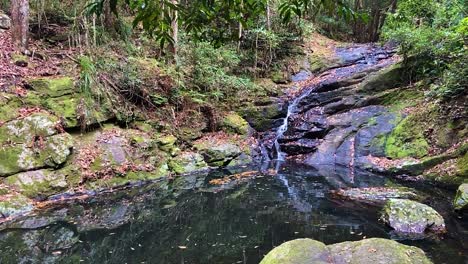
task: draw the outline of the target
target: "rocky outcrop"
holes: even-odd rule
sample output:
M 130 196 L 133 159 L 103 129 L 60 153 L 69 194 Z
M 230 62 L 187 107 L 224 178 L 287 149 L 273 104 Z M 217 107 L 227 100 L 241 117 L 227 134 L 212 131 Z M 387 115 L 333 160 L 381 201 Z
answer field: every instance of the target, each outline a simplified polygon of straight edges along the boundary
M 234 160 L 240 156 L 244 153 L 250 154 L 250 146 L 248 140 L 237 135 L 231 136 L 224 133 L 217 133 L 208 135 L 194 142 L 193 144 L 196 150 L 203 156 L 204 160 L 209 166 L 214 167 L 223 167 L 227 166 Z M 235 165 L 239 165 L 238 163 Z
M 468 183 L 467 183 L 460 185 L 457 190 L 456 195 L 453 202 L 453 206 L 455 210 L 459 210 L 468 209 Z
M 20 194 L 14 193 L 7 193 L 0 196 L 0 217 L 4 218 L 7 217 L 11 217 L 23 214 L 28 212 L 33 209 L 33 204 L 31 200 L 24 196 Z
M 73 146 L 73 140 L 71 136 L 61 130 L 58 118 L 46 113 L 37 112 L 23 118 L 19 118 L 6 123 L 0 127 L 0 144 L 2 147 L 0 150 L 0 176 L 8 176 L 19 172 L 33 170 L 43 168 L 56 168 L 65 162 L 70 154 Z
M 66 180 L 65 174 L 61 173 L 61 171 L 56 171 L 43 169 L 43 170 L 30 171 L 16 174 L 5 179 L 5 184 L 16 190 L 22 194 L 30 198 L 43 198 L 64 190 L 69 186 Z
M 323 264 L 333 263 L 337 264 L 358 263 L 383 263 L 406 264 L 428 264 L 432 263 L 422 250 L 418 248 L 404 245 L 391 240 L 378 238 L 371 238 L 353 242 L 346 242 L 329 245 L 328 246 L 318 241 L 310 239 L 298 239 L 286 242 L 275 248 L 264 257 L 260 264 L 308 264 L 312 263 Z
M 203 170 L 208 168 L 208 166 L 201 154 L 193 152 L 184 152 L 170 160 L 169 165 L 170 170 L 177 174 L 181 174 L 193 172 Z
M 429 206 L 413 201 L 402 199 L 390 199 L 386 204 L 383 210 L 381 218 L 382 220 L 396 231 L 403 233 L 413 233 L 420 234 L 428 231 L 437 232 L 435 233 L 445 232 L 445 223 L 443 218 L 439 213 Z

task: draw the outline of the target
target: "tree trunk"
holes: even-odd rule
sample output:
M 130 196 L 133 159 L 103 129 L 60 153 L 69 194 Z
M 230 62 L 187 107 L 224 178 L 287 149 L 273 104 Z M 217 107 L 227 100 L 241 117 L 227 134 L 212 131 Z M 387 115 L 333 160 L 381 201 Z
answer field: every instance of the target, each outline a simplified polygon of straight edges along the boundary
M 115 36 L 117 33 L 116 21 L 116 17 L 112 10 L 111 11 L 110 0 L 106 0 L 104 1 L 103 10 L 103 23 L 105 28 L 111 35 Z
M 12 25 L 11 29 L 13 41 L 18 51 L 23 53 L 27 52 L 28 46 L 29 24 L 29 4 L 28 0 L 12 0 L 11 5 Z
M 171 46 L 171 50 L 174 56 L 175 61 L 176 60 L 178 49 L 178 12 L 179 11 L 175 10 L 173 12 L 173 17 L 171 25 L 172 29 L 172 36 L 173 42 Z M 178 0 L 172 0 L 172 4 L 176 5 L 178 4 Z

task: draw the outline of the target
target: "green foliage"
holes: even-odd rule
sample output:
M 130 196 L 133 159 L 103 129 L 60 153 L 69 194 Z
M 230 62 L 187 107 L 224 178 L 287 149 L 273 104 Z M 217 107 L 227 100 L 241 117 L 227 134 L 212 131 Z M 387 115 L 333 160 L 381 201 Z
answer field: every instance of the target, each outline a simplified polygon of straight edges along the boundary
M 92 95 L 92 87 L 94 84 L 94 80 L 96 73 L 96 69 L 93 62 L 92 61 L 88 56 L 82 56 L 78 59 L 78 63 L 80 68 L 80 86 L 81 92 L 89 97 Z
M 249 79 L 244 77 L 237 77 L 234 73 L 240 65 L 241 59 L 234 49 L 226 46 L 217 49 L 207 42 L 202 42 L 192 45 L 186 44 L 181 47 L 180 64 L 184 65 L 181 71 L 186 73 L 185 78 L 189 80 L 190 85 L 182 92 L 198 103 L 204 103 L 214 101 L 224 101 L 230 97 L 235 97 L 241 90 L 253 90 L 258 87 Z
M 454 96 L 466 90 L 466 82 L 467 76 L 466 63 L 467 53 L 466 49 L 467 35 L 467 19 L 463 18 L 466 14 L 466 7 L 461 0 L 445 0 L 441 1 L 431 0 L 401 0 L 397 12 L 388 16 L 383 32 L 385 40 L 396 40 L 400 45 L 400 52 L 406 61 L 413 61 L 411 66 L 418 78 L 430 78 L 434 80 L 434 91 L 436 95 L 444 97 Z

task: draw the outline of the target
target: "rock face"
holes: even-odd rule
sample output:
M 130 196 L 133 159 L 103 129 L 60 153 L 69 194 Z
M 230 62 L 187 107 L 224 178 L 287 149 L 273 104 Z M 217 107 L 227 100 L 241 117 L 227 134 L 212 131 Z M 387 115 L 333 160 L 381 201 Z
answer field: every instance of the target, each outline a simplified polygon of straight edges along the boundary
M 24 195 L 30 198 L 39 198 L 46 197 L 57 192 L 61 191 L 66 189 L 68 185 L 64 174 L 59 171 L 53 171 L 44 169 L 44 170 L 29 171 L 21 173 L 19 173 L 9 177 L 5 180 L 5 184 L 17 190 Z
M 289 106 L 290 112 L 286 131 L 278 140 L 281 151 L 290 156 L 301 154 L 301 159 L 304 163 L 314 166 L 340 165 L 351 166 L 368 165 L 367 156 L 385 156 L 385 140 L 395 127 L 401 116 L 385 106 L 375 104 L 373 95 L 395 87 L 402 82 L 401 65 L 387 67 L 393 63 L 390 52 L 382 48 L 370 48 L 362 46 L 342 51 L 338 54 L 343 62 L 341 68 L 331 69 L 313 79 L 309 87 L 305 87 L 302 95 Z M 273 138 L 269 135 L 265 136 L 264 145 L 273 152 L 276 132 L 272 130 Z M 371 62 L 367 61 L 366 57 L 376 59 Z
M 415 247 L 407 246 L 391 240 L 378 238 L 373 238 L 352 242 L 345 242 L 326 246 L 326 245 L 318 241 L 310 239 L 298 239 L 286 242 L 270 251 L 261 262 L 261 264 L 300 264 L 323 263 L 346 264 L 350 263 L 354 264 L 369 263 L 412 264 L 428 264 L 432 263 L 421 249 Z
M 453 203 L 454 209 L 457 210 L 467 209 L 468 207 L 468 183 L 466 183 L 459 186 L 454 200 Z
M 17 215 L 25 213 L 31 211 L 33 208 L 32 201 L 26 197 L 22 195 L 18 194 L 10 194 L 10 195 L 7 200 L 3 196 L 1 201 L 0 199 L 0 217 L 8 217 Z
M 384 207 L 381 219 L 398 232 L 405 233 L 415 233 L 420 234 L 426 231 L 439 232 L 445 232 L 445 223 L 443 218 L 439 213 L 429 206 L 413 201 L 402 199 L 390 199 Z
M 16 119 L 7 123 L 0 127 L 0 143 L 3 147 L 0 150 L 0 176 L 8 176 L 19 172 L 43 168 L 53 168 L 63 164 L 71 153 L 73 145 L 73 139 L 69 134 L 61 132 L 58 125 L 58 118 L 54 116 L 44 113 L 35 113 L 21 119 Z
M 10 17 L 5 14 L 1 13 L 0 14 L 0 29 L 9 29 L 11 26 L 11 21 Z

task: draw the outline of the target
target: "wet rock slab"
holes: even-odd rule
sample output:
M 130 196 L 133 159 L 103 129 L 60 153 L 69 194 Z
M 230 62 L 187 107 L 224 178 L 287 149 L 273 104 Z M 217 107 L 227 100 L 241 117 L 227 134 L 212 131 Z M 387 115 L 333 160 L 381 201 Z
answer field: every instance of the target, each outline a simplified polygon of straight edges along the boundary
M 346 242 L 329 245 L 327 246 L 321 242 L 310 239 L 298 239 L 286 242 L 269 252 L 259 264 L 322 264 L 332 263 L 336 264 L 355 263 L 416 264 L 427 264 L 432 263 L 422 250 L 418 248 L 404 245 L 391 240 L 379 238 L 371 238 L 353 242 Z
M 371 204 L 383 204 L 388 200 L 397 198 L 400 199 L 416 199 L 421 198 L 415 191 L 409 188 L 403 187 L 396 187 L 392 188 L 386 187 L 372 187 L 368 188 L 351 188 L 335 190 L 331 192 L 332 196 L 338 198 L 361 202 Z

